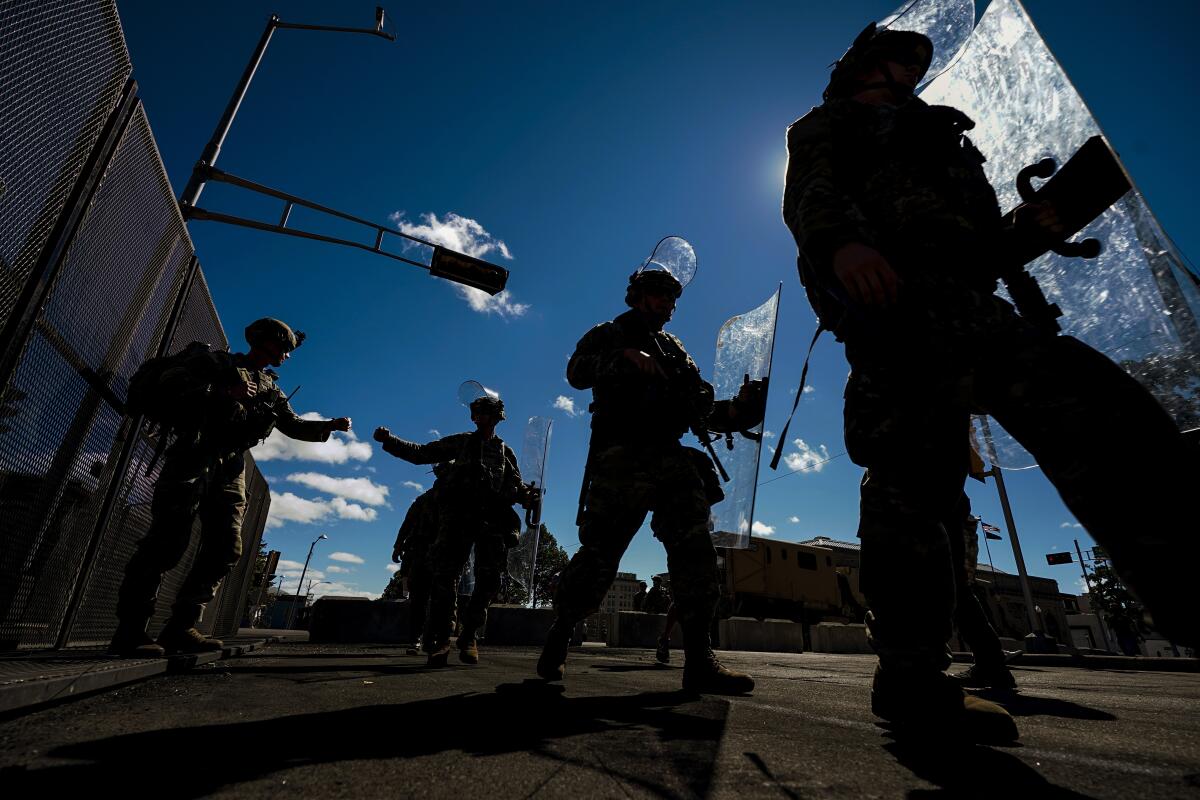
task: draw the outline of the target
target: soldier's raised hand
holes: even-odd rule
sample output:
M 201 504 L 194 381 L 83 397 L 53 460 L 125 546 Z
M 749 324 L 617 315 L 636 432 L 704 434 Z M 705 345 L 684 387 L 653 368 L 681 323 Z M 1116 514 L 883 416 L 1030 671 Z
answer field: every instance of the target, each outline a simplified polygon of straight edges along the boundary
M 868 306 L 886 307 L 896 302 L 900 281 L 899 277 L 881 253 L 870 246 L 857 242 L 851 242 L 841 247 L 833 256 L 833 271 L 853 301 Z
M 341 417 L 329 421 L 329 426 L 331 431 L 335 430 L 345 432 L 351 430 L 352 424 L 351 418 L 345 417 Z
M 381 426 L 376 428 L 373 434 L 373 439 L 378 442 L 385 442 L 390 438 L 391 434 L 388 428 Z

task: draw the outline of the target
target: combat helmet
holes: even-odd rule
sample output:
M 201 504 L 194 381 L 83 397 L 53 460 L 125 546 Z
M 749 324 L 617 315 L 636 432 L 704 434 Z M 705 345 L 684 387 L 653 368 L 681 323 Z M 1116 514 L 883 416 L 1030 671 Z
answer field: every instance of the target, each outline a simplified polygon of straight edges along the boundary
M 463 382 L 458 388 L 458 398 L 461 404 L 469 408 L 472 415 L 479 411 L 485 411 L 496 416 L 501 420 L 505 420 L 504 404 L 497 391 L 486 388 L 479 381 L 469 380 Z
M 287 352 L 291 352 L 302 344 L 306 337 L 305 333 L 301 331 L 293 331 L 291 327 L 280 320 L 268 317 L 257 320 L 246 327 L 244 333 L 247 343 L 252 347 L 263 342 L 270 341 L 276 342 Z
M 886 61 L 909 62 L 915 55 L 919 68 L 916 84 L 920 84 L 932 62 L 934 48 L 931 39 L 920 32 L 880 28 L 873 21 L 859 34 L 844 55 L 834 64 L 829 83 L 823 94 L 824 100 L 848 96 L 852 89 L 875 88 L 889 88 L 902 95 L 911 93 L 911 89 L 895 81 L 883 66 Z M 868 84 L 858 84 L 854 78 L 874 67 L 879 67 L 885 78 L 883 82 Z
M 657 243 L 650 256 L 644 260 L 637 270 L 630 275 L 624 302 L 631 307 L 636 306 L 642 294 L 648 292 L 668 295 L 676 299 L 680 297 L 685 286 L 690 282 L 696 271 L 697 262 L 694 248 L 685 238 L 672 235 L 663 238 Z
M 503 402 L 499 397 L 495 397 L 488 395 L 474 399 L 469 405 L 469 409 L 473 415 L 479 412 L 489 413 L 497 417 L 501 420 L 506 419 Z

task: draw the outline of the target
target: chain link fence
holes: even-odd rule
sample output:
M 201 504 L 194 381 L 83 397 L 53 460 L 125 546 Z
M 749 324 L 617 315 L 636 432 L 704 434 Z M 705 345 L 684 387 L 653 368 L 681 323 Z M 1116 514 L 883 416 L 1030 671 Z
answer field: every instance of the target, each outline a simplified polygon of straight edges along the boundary
M 129 378 L 143 360 L 202 340 L 219 349 L 228 346 L 145 115 L 139 104 L 114 2 L 0 2 L 0 299 L 0 535 L 0 651 L 104 644 L 114 632 L 117 590 L 134 547 L 150 527 L 150 501 L 160 465 L 153 465 L 156 444 L 147 428 L 123 413 Z M 270 501 L 266 483 L 248 456 L 248 504 L 242 557 L 206 613 L 201 629 L 217 636 L 236 632 Z M 151 634 L 160 626 L 198 548 L 196 530 L 186 556 L 163 580 Z

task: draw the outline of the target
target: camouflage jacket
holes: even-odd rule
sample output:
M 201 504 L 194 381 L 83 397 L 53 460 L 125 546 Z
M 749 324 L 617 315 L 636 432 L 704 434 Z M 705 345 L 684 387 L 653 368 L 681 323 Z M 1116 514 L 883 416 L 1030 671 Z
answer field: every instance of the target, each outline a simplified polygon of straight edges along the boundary
M 702 426 L 714 410 L 714 388 L 701 377 L 699 370 L 677 337 L 664 331 L 652 331 L 632 309 L 611 321 L 596 325 L 579 341 L 567 367 L 567 380 L 573 388 L 593 390 L 592 416 L 593 446 L 629 442 L 677 441 L 688 429 L 693 420 Z M 622 353 L 628 348 L 646 352 L 659 360 L 671 379 L 665 380 L 648 376 L 638 371 Z
M 517 500 L 522 482 L 516 457 L 511 448 L 497 436 L 485 440 L 476 432 L 465 432 L 448 436 L 426 444 L 413 443 L 391 435 L 382 445 L 385 452 L 414 464 L 432 464 L 453 461 L 450 471 L 439 480 L 438 503 L 443 506 L 448 502 L 455 503 L 467 497 L 480 503 L 510 507 Z
M 437 501 L 438 485 L 436 481 L 434 486 L 417 497 L 411 504 L 397 533 L 394 550 L 400 552 L 405 561 L 427 549 L 436 537 L 438 524 Z
M 801 275 L 815 306 L 826 298 L 812 296 L 836 294 L 842 290 L 832 273 L 832 255 L 843 245 L 856 241 L 878 249 L 908 284 L 958 283 L 991 291 L 997 282 L 994 261 L 1011 229 L 1001 213 L 996 196 L 983 171 L 984 157 L 964 134 L 975 124 L 961 112 L 947 106 L 930 106 L 916 97 L 898 106 L 864 104 L 848 99 L 834 99 L 816 108 L 789 127 L 787 134 L 788 160 L 782 212 L 799 248 Z
M 165 394 L 178 398 L 177 439 L 168 454 L 199 449 L 221 455 L 239 454 L 267 438 L 276 427 L 289 438 L 315 442 L 326 441 L 331 433 L 324 420 L 304 420 L 295 413 L 281 389 L 276 384 L 276 374 L 270 370 L 258 370 L 251 366 L 244 354 L 197 348 L 179 364 L 164 371 L 160 379 Z M 227 390 L 243 382 L 250 382 L 257 388 L 254 396 L 240 400 L 229 397 Z

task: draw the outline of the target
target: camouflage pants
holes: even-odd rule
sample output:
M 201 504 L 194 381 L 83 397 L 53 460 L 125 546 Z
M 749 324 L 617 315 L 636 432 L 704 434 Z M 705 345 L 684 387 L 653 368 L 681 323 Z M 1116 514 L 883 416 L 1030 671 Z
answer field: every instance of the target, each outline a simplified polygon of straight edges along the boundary
M 177 565 L 187 551 L 197 515 L 201 523 L 200 545 L 190 570 L 176 596 L 172 609 L 171 624 L 186 628 L 195 625 L 223 578 L 242 555 L 241 529 L 246 507 L 243 455 L 205 462 L 190 459 L 184 454 L 168 459 L 156 484 L 152 502 L 152 522 L 148 533 L 139 543 L 127 566 L 118 597 L 117 615 L 123 626 L 144 628 L 153 615 L 162 576 Z
M 621 558 L 649 512 L 653 512 L 651 528 L 666 550 L 673 594 L 687 647 L 708 648 L 708 631 L 720 593 L 715 551 L 709 528 L 710 507 L 701 471 L 708 456 L 674 442 L 664 445 L 615 445 L 592 454 L 591 475 L 579 537 L 581 546 L 562 573 L 555 598 L 555 608 L 560 621 L 573 625 L 596 611 L 614 581 Z
M 432 564 L 429 557 L 429 545 L 423 543 L 412 547 L 411 553 L 405 555 L 401 570 L 408 582 L 409 620 L 410 640 L 415 643 L 419 641 L 425 628 L 433 578 Z
M 945 520 L 962 518 L 952 510 L 960 500 L 968 464 L 964 436 L 970 412 L 989 413 L 1032 453 L 1072 513 L 1109 553 L 1128 586 L 1156 608 L 1178 607 L 1177 588 L 1191 584 L 1185 572 L 1199 554 L 1186 499 L 1200 479 L 1173 421 L 1146 390 L 1102 354 L 1068 336 L 1046 337 L 1032 333 L 998 298 L 991 309 L 999 322 L 974 335 L 922 329 L 923 338 L 898 328 L 895 336 L 846 341 L 852 371 L 845 393 L 846 446 L 854 462 L 868 469 L 861 486 L 862 589 L 868 601 L 870 638 L 884 669 L 942 670 L 950 663 L 945 644 L 950 637 L 960 563 L 949 540 L 962 538 L 957 526 L 948 535 Z M 1111 442 L 1133 445 L 1154 458 L 1115 459 Z
M 461 616 L 464 637 L 473 636 L 486 622 L 487 610 L 500 587 L 502 569 L 506 559 L 505 545 L 502 537 L 491 529 L 485 521 L 475 514 L 463 513 L 456 504 L 445 503 L 439 507 L 439 527 L 437 536 L 430 550 L 429 559 L 432 580 L 429 593 L 429 610 L 425 627 L 424 646 L 429 653 L 437 650 L 448 638 L 454 626 L 458 580 L 474 546 L 475 554 L 475 584 L 473 592 Z
M 1005 656 L 997 633 L 991 625 L 983 608 L 973 589 L 974 566 L 978 548 L 976 525 L 971 523 L 969 499 L 964 492 L 943 525 L 947 532 L 952 558 L 955 564 L 955 602 L 953 622 L 963 640 L 972 652 L 976 663 L 986 667 L 1003 665 Z M 975 553 L 970 552 L 973 544 Z

